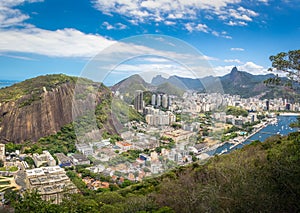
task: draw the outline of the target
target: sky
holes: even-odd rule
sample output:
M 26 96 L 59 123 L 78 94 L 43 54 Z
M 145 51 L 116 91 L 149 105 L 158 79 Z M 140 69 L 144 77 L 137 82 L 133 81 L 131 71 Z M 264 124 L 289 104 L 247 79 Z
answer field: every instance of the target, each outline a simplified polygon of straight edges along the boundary
M 175 0 L 171 1 L 161 0 L 0 0 L 0 79 L 17 80 L 22 80 L 40 75 L 57 73 L 94 78 L 112 84 L 134 73 L 141 73 L 146 80 L 150 81 L 154 74 L 161 73 L 165 75 L 177 75 L 185 77 L 201 77 L 207 75 L 221 76 L 229 72 L 235 65 L 240 70 L 249 72 L 253 74 L 265 74 L 270 66 L 269 56 L 300 48 L 300 0 Z M 94 77 L 94 70 L 99 74 L 99 78 Z

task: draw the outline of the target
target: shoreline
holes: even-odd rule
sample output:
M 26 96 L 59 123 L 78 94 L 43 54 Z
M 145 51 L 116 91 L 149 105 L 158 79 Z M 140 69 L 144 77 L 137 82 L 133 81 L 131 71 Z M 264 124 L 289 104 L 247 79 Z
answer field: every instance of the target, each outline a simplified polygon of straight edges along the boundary
M 282 112 L 284 113 L 280 113 L 279 116 L 300 116 L 300 113 L 294 112 Z
M 266 127 L 274 122 L 274 121 L 277 122 L 277 118 L 273 119 L 269 119 L 266 123 L 261 123 L 261 124 L 256 130 L 249 135 L 244 137 L 244 138 L 240 140 L 242 141 L 236 142 L 230 142 L 230 141 L 227 143 L 231 143 L 234 145 L 231 145 L 229 150 L 227 151 L 231 151 L 230 150 L 235 148 L 237 146 L 244 143 L 250 138 L 254 135 L 256 134 Z
M 233 140 L 223 142 L 215 144 L 209 147 L 208 147 L 202 151 L 201 152 L 201 153 L 205 153 L 209 151 L 215 150 L 222 146 L 226 143 L 232 144 L 228 150 L 228 151 L 223 153 L 219 153 L 218 155 L 222 154 L 227 153 L 231 150 L 234 150 L 236 146 L 237 146 L 244 143 L 250 138 L 254 135 L 256 134 L 269 125 L 273 124 L 278 122 L 277 117 L 274 117 L 269 119 L 265 122 L 260 124 L 259 125 L 255 130 L 255 131 L 241 139 L 238 142 Z M 292 112 L 286 112 L 284 113 L 280 113 L 279 117 L 280 116 L 300 116 L 300 113 Z

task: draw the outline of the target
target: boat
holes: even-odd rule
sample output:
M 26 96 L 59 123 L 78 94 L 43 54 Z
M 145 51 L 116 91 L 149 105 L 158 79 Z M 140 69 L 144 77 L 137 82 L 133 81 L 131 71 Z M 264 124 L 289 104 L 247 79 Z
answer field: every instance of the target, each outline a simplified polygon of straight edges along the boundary
M 228 152 L 228 149 L 226 148 L 222 150 L 218 155 L 224 154 L 224 153 Z
M 238 145 L 238 143 L 237 144 L 233 144 L 229 147 L 229 151 L 230 150 L 234 148 Z

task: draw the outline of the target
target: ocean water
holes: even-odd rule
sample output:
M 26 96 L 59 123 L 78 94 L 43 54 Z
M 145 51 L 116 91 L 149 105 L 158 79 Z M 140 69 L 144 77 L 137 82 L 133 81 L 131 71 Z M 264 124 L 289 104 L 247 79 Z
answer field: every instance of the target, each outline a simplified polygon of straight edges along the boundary
M 249 144 L 253 141 L 258 140 L 262 142 L 266 140 L 270 136 L 278 134 L 283 135 L 287 135 L 292 132 L 298 131 L 298 128 L 291 128 L 289 127 L 290 123 L 294 122 L 297 120 L 297 116 L 287 116 L 283 115 L 281 116 L 277 116 L 278 120 L 277 124 L 270 124 L 265 127 L 240 144 L 231 149 L 232 144 L 228 143 L 226 143 L 216 149 L 206 153 L 210 155 L 211 155 L 223 153 L 228 153 L 236 149 L 242 148 L 245 145 Z
M 10 86 L 18 82 L 19 81 L 13 80 L 0 80 L 0 88 L 2 88 Z

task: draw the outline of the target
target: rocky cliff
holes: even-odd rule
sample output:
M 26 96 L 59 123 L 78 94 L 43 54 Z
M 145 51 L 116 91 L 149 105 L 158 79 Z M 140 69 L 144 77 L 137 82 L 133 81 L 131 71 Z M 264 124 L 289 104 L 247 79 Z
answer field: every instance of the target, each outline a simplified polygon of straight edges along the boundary
M 77 78 L 63 75 L 49 75 L 47 76 L 42 76 L 22 82 L 18 84 L 0 90 L 0 142 L 6 142 L 11 141 L 15 143 L 21 143 L 25 141 L 30 141 L 35 142 L 40 138 L 55 133 L 60 130 L 61 127 L 73 121 L 72 105 L 74 90 L 76 84 Z M 100 94 L 110 93 L 108 89 L 103 89 Z M 101 102 L 101 98 L 97 98 L 97 102 Z M 82 114 L 77 110 L 76 115 Z M 87 106 L 87 108 L 93 107 L 95 106 Z M 83 109 L 81 105 L 79 109 Z

